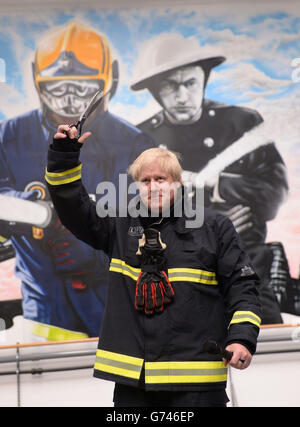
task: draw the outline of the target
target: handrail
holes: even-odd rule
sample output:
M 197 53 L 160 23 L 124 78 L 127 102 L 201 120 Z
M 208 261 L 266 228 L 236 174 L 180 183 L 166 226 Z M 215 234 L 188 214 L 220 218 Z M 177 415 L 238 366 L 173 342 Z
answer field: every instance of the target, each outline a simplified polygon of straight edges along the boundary
M 271 324 L 261 325 L 260 329 L 265 329 L 276 328 L 293 327 L 300 327 L 300 323 L 293 323 L 291 324 Z
M 0 346 L 0 350 L 11 349 L 17 349 L 29 347 L 32 347 L 47 346 L 63 344 L 82 343 L 94 342 L 98 341 L 99 337 L 91 337 L 93 338 L 77 339 L 68 340 L 54 341 L 39 342 L 23 343 L 19 343 L 8 345 L 2 345 Z M 300 323 L 294 323 L 290 324 L 273 324 L 261 325 L 260 329 L 265 330 L 263 329 L 281 328 L 296 327 L 300 327 Z
M 88 338 L 84 339 L 74 339 L 70 340 L 52 341 L 43 342 L 25 343 L 22 344 L 18 343 L 10 345 L 6 345 L 0 346 L 0 350 L 9 349 L 13 349 L 30 347 L 47 346 L 63 344 L 81 343 L 90 342 L 94 342 L 98 341 L 98 338 Z

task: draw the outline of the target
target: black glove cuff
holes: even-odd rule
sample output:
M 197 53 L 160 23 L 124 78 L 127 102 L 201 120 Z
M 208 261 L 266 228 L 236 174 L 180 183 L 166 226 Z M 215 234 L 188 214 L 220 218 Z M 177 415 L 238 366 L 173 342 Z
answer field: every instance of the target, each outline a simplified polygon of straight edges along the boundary
M 165 265 L 165 264 L 147 264 L 142 266 L 142 270 L 143 272 L 152 273 L 158 273 L 162 271 L 162 270 L 166 270 Z

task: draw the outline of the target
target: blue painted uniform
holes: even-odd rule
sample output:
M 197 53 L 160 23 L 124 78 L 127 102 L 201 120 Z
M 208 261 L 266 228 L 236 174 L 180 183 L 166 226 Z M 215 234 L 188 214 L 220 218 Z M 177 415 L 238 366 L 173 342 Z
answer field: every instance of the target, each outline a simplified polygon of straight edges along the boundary
M 78 331 L 91 336 L 97 336 L 100 328 L 106 295 L 106 285 L 107 257 L 101 252 L 95 251 L 64 230 L 53 227 L 45 230 L 43 238 L 38 239 L 33 236 L 32 227 L 0 221 L 0 235 L 10 238 L 16 252 L 16 261 L 15 274 L 21 279 L 23 312 L 24 317 L 41 323 L 72 331 Z M 25 189 L 31 183 L 37 181 L 44 183 L 44 178 L 48 146 L 56 130 L 43 123 L 40 110 L 34 110 L 23 115 L 0 123 L 0 193 L 21 198 Z M 82 156 L 87 167 L 83 174 L 83 181 L 90 195 L 95 193 L 97 184 L 104 181 L 112 181 L 118 190 L 119 173 L 126 173 L 129 164 L 144 150 L 154 145 L 150 137 L 146 136 L 138 129 L 107 111 L 91 124 L 90 129 L 92 135 L 82 149 Z M 59 262 L 54 256 L 56 247 L 66 244 L 69 254 Z

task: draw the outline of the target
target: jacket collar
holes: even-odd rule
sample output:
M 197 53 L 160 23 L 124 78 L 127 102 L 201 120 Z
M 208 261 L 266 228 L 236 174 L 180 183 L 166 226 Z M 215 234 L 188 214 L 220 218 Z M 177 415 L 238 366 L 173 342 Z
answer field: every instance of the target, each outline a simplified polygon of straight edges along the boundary
M 192 215 L 193 212 L 189 212 L 191 206 L 191 202 L 185 203 L 186 197 L 184 191 L 179 192 L 174 204 L 173 208 L 165 215 L 167 216 L 152 217 L 153 223 L 150 219 L 149 214 L 146 207 L 142 203 L 140 199 L 137 204 L 137 208 L 141 209 L 142 215 L 135 217 L 131 214 L 130 209 L 129 209 L 128 213 L 131 219 L 131 225 L 136 227 L 141 225 L 145 225 L 149 227 L 153 225 L 163 224 L 169 222 L 173 223 L 174 229 L 176 233 L 183 234 L 190 233 L 198 228 L 187 227 L 186 224 L 191 221 L 195 220 L 195 214 Z

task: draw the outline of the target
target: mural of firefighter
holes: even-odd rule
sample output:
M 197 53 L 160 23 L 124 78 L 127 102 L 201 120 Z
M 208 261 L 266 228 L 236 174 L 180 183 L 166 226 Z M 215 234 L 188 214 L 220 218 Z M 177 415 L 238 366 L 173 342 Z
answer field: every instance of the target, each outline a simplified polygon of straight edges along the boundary
M 126 173 L 127 167 L 140 153 L 152 145 L 151 140 L 135 127 L 108 112 L 108 103 L 116 90 L 118 82 L 118 61 L 114 59 L 106 37 L 77 22 L 73 21 L 48 33 L 37 47 L 33 67 L 34 82 L 41 101 L 41 108 L 0 123 L 0 190 L 2 209 L 0 232 L 2 239 L 2 254 L 3 260 L 15 253 L 16 257 L 15 273 L 21 282 L 22 298 L 22 308 L 19 301 L 9 304 L 2 303 L 1 317 L 5 319 L 6 327 L 10 328 L 14 316 L 23 313 L 26 332 L 24 336 L 29 340 L 58 340 L 79 338 L 98 335 L 105 303 L 107 258 L 101 252 L 97 252 L 78 240 L 61 225 L 52 208 L 44 183 L 44 172 L 47 150 L 58 124 L 63 123 L 70 124 L 76 122 L 92 96 L 100 89 L 105 92 L 104 107 L 95 113 L 89 129 L 92 133 L 88 144 L 82 150 L 82 156 L 88 166 L 83 173 L 83 182 L 94 200 L 97 183 L 104 181 L 113 181 L 118 188 L 119 173 Z M 5 244 L 5 239 L 9 239 L 12 246 Z
M 106 274 L 108 259 L 75 238 L 60 224 L 48 196 L 44 180 L 47 151 L 59 123 L 72 124 L 76 122 L 94 94 L 100 89 L 105 93 L 104 102 L 95 113 L 87 129 L 92 133 L 81 152 L 84 168 L 82 178 L 91 198 L 97 202 L 96 187 L 101 182 L 111 181 L 119 189 L 119 173 L 126 173 L 129 164 L 146 148 L 161 145 L 181 154 L 185 181 L 192 181 L 195 187 L 205 182 L 205 205 L 230 217 L 251 260 L 262 280 L 260 289 L 263 305 L 263 323 L 285 323 L 285 314 L 300 317 L 299 250 L 299 200 L 300 194 L 299 143 L 300 83 L 292 82 L 290 61 L 299 50 L 299 12 L 286 4 L 284 14 L 279 7 L 265 3 L 252 11 L 237 7 L 233 16 L 223 8 L 204 10 L 201 4 L 166 10 L 163 6 L 143 11 L 127 8 L 105 9 L 98 7 L 64 13 L 64 9 L 42 12 L 44 19 L 37 26 L 30 13 L 20 17 L 12 16 L 5 23 L 5 16 L 0 16 L 1 56 L 6 57 L 6 81 L 0 80 L 0 343 L 2 326 L 7 337 L 17 319 L 21 319 L 22 334 L 17 341 L 56 340 L 98 336 L 106 297 Z
M 157 143 L 181 154 L 185 180 L 191 180 L 197 187 L 197 179 L 205 180 L 205 205 L 230 217 L 255 268 L 261 279 L 260 293 L 263 306 L 262 324 L 282 323 L 281 311 L 287 310 L 287 287 L 291 293 L 291 283 L 283 247 L 279 242 L 265 243 L 267 222 L 274 219 L 281 204 L 287 198 L 288 186 L 286 167 L 274 141 L 270 141 L 263 119 L 257 111 L 247 108 L 216 102 L 205 98 L 205 91 L 211 70 L 225 61 L 223 55 L 213 56 L 193 38 L 185 38 L 178 34 L 170 34 L 162 38 L 158 36 L 147 42 L 138 61 L 135 80 L 131 87 L 135 91 L 147 89 L 163 109 L 137 126 L 153 137 Z

